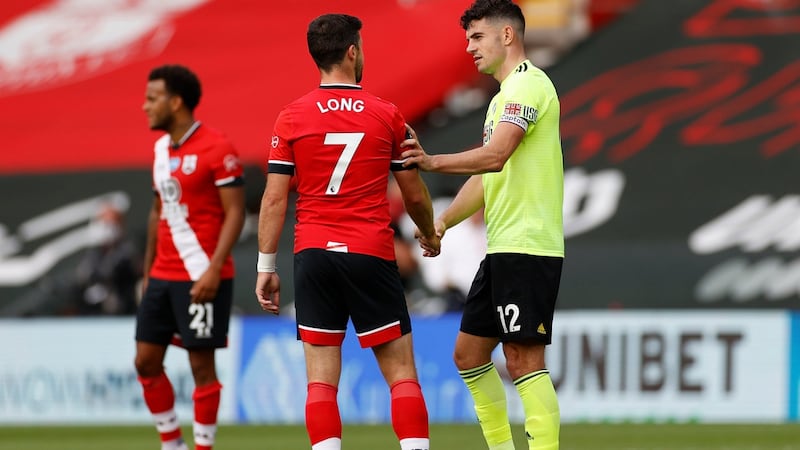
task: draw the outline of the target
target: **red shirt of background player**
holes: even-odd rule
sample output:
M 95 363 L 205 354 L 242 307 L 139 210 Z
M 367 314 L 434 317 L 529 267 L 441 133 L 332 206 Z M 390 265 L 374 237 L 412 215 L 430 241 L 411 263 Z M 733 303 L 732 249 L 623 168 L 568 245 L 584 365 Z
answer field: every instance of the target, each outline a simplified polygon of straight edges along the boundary
M 150 274 L 152 278 L 174 281 L 184 281 L 197 280 L 208 267 L 210 257 L 215 251 L 224 217 L 224 213 L 218 191 L 218 187 L 241 181 L 243 170 L 236 151 L 222 133 L 202 124 L 177 148 L 170 147 L 170 137 L 166 134 L 156 142 L 154 147 L 155 157 L 153 171 L 154 188 L 162 201 L 161 219 L 158 226 L 156 256 Z M 234 277 L 233 259 L 229 255 L 224 264 L 220 275 L 222 279 L 229 279 Z

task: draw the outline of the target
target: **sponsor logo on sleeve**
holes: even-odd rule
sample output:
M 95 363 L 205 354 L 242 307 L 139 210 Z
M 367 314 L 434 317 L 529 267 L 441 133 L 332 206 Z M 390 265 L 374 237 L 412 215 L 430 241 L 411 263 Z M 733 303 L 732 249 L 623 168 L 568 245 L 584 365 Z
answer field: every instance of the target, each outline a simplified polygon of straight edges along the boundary
M 523 106 L 521 112 L 521 116 L 525 119 L 530 123 L 536 123 L 538 118 L 538 111 L 536 108 L 529 106 Z

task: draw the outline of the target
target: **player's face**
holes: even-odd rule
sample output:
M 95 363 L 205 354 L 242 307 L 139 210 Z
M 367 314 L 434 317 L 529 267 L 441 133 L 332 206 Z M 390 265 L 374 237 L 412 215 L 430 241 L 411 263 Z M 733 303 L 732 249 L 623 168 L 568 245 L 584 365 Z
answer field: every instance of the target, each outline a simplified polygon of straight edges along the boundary
M 355 71 L 356 83 L 360 83 L 363 77 L 363 67 L 364 63 L 363 46 L 363 41 L 359 37 L 359 42 L 357 50 L 358 51 L 355 63 Z
M 142 107 L 147 116 L 150 129 L 155 130 L 169 131 L 173 121 L 173 116 L 170 101 L 171 97 L 167 91 L 165 85 L 164 80 L 155 80 L 147 82 L 145 101 Z
M 477 69 L 480 73 L 491 75 L 495 73 L 502 64 L 505 57 L 505 49 L 503 45 L 503 41 L 502 26 L 491 22 L 486 19 L 471 21 L 466 31 L 466 38 L 468 43 L 466 51 L 472 55 Z

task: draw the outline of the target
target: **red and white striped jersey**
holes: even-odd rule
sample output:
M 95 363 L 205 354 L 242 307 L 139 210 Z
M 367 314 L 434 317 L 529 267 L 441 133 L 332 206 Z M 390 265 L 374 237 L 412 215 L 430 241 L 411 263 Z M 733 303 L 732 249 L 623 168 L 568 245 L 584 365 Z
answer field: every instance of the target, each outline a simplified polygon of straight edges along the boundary
M 218 190 L 222 186 L 242 183 L 243 170 L 236 151 L 227 139 L 218 131 L 204 125 L 198 127 L 175 148 L 171 147 L 169 134 L 162 136 L 154 145 L 153 186 L 162 203 L 161 215 L 158 227 L 156 253 L 150 276 L 154 278 L 177 281 L 197 280 L 209 267 L 210 259 L 216 247 L 224 218 L 224 212 Z M 223 267 L 221 275 L 224 280 L 234 276 L 233 259 L 229 256 Z

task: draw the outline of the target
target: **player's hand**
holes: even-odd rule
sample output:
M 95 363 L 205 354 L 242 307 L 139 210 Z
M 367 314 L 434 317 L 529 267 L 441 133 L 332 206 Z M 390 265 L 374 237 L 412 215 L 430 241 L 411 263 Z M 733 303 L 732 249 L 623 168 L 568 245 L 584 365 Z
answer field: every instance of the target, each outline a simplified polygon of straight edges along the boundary
M 257 299 L 263 310 L 271 313 L 275 315 L 279 315 L 280 297 L 280 279 L 277 273 L 273 272 L 259 272 L 257 276 L 255 292 Z
M 421 236 L 419 239 L 420 245 L 423 250 L 423 257 L 437 257 L 440 253 L 441 242 L 439 237 L 435 234 L 429 237 Z
M 192 286 L 190 290 L 190 298 L 192 303 L 204 303 L 213 301 L 216 296 L 220 284 L 221 278 L 220 273 L 215 270 L 207 270 Z
M 415 238 L 418 239 L 420 246 L 423 250 L 423 257 L 434 257 L 440 254 L 441 241 L 440 237 L 437 232 L 430 236 L 426 236 L 421 233 L 419 229 L 415 229 Z
M 434 225 L 436 234 L 439 238 L 439 239 L 443 239 L 444 236 L 447 229 L 447 226 L 445 222 L 440 219 L 438 219 L 434 221 Z
M 145 296 L 149 282 L 149 277 L 145 275 L 142 279 L 141 286 L 141 298 L 143 299 Z
M 415 166 L 421 170 L 427 171 L 431 169 L 432 165 L 432 157 L 426 153 L 420 144 L 416 133 L 410 125 L 406 124 L 407 134 L 408 138 L 401 143 L 401 148 L 406 149 L 402 154 L 400 158 L 404 159 L 403 165 L 404 167 Z
M 444 221 L 440 220 L 434 221 L 435 237 L 431 238 L 424 236 L 418 228 L 415 228 L 414 237 L 420 241 L 420 246 L 423 250 L 423 256 L 428 257 L 434 257 L 441 253 L 441 240 L 444 236 L 447 227 Z

